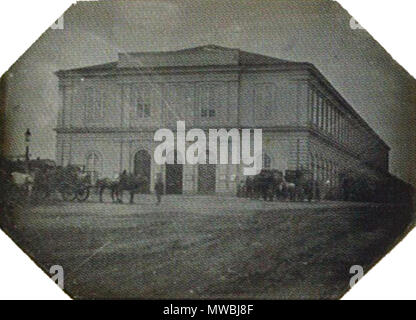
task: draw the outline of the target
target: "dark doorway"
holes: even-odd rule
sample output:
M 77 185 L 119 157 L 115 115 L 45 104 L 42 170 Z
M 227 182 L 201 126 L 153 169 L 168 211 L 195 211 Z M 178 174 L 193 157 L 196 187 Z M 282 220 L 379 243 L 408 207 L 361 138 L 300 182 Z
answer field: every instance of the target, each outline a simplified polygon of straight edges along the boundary
M 203 194 L 211 194 L 215 193 L 216 187 L 216 165 L 214 164 L 200 164 L 198 167 L 198 193 Z
M 143 177 L 145 177 L 146 181 L 145 185 L 143 185 L 141 192 L 146 193 L 150 192 L 151 167 L 151 157 L 148 152 L 144 150 L 140 150 L 135 154 L 134 159 L 134 174 L 135 176 L 139 175 Z
M 175 150 L 174 159 L 174 164 L 166 164 L 166 194 L 182 194 L 183 186 L 183 165 L 181 164 L 177 164 L 177 153 Z

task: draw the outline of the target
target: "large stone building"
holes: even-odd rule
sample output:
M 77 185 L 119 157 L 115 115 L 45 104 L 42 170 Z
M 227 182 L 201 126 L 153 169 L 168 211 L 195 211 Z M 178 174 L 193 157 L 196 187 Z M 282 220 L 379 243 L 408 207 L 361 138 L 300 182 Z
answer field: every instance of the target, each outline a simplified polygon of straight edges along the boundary
M 388 172 L 389 148 L 312 64 L 287 61 L 239 50 L 209 45 L 195 48 L 166 52 L 120 53 L 117 62 L 76 69 L 58 71 L 60 94 L 62 98 L 57 129 L 57 162 L 61 165 L 74 164 L 86 166 L 87 170 L 96 172 L 96 177 L 110 177 L 124 170 L 145 175 L 150 179 L 152 188 L 157 174 L 163 175 L 167 193 L 235 193 L 242 174 L 242 165 L 157 165 L 153 159 L 153 152 L 158 143 L 153 140 L 155 130 L 162 128 L 175 129 L 177 120 L 184 120 L 187 128 L 263 128 L 263 167 L 284 170 L 302 168 L 310 169 L 316 178 L 335 185 L 340 172 L 346 169 Z

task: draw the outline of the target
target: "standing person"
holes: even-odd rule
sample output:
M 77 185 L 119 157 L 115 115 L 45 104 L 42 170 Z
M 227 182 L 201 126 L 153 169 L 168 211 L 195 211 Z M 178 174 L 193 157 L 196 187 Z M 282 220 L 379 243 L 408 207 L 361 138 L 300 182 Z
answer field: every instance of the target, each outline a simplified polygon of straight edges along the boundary
M 253 178 L 250 176 L 249 175 L 246 179 L 246 197 L 252 199 L 253 199 Z
M 155 185 L 155 192 L 157 199 L 157 204 L 159 205 L 161 202 L 161 198 L 164 191 L 164 187 L 162 179 L 160 175 L 159 174 L 156 182 Z
M 122 203 L 123 201 L 123 190 L 127 187 L 129 178 L 129 176 L 126 170 L 123 170 L 119 177 L 118 181 L 116 181 L 114 191 L 115 189 L 115 194 L 117 198 L 118 202 Z
M 244 192 L 245 187 L 245 183 L 243 179 L 241 179 L 238 185 L 237 193 L 237 197 L 245 197 L 245 190 Z

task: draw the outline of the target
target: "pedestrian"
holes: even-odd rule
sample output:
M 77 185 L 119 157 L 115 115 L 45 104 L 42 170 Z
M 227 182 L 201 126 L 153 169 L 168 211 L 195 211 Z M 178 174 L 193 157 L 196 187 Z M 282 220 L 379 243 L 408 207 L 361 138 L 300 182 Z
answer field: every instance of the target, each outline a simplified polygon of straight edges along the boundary
M 155 184 L 155 192 L 157 200 L 157 204 L 158 206 L 161 202 L 161 198 L 164 191 L 164 187 L 163 182 L 161 178 L 161 176 L 158 176 L 157 180 Z

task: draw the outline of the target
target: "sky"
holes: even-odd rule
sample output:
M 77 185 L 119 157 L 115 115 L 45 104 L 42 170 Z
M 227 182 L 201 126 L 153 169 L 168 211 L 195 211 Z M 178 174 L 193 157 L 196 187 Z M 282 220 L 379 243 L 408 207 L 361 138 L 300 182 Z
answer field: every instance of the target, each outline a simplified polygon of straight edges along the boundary
M 293 61 L 304 61 L 313 63 L 340 93 L 391 148 L 390 157 L 390 172 L 416 185 L 415 155 L 416 149 L 416 81 L 364 30 L 350 28 L 350 15 L 336 1 L 326 0 L 226 0 L 187 0 L 119 1 L 80 2 L 74 5 L 64 14 L 64 29 L 48 29 L 12 67 L 6 75 L 6 128 L 9 154 L 24 154 L 24 133 L 28 127 L 32 132 L 31 155 L 35 157 L 54 159 L 56 138 L 53 129 L 57 126 L 58 84 L 54 71 L 116 61 L 118 52 L 175 50 L 209 44 L 231 47 Z

